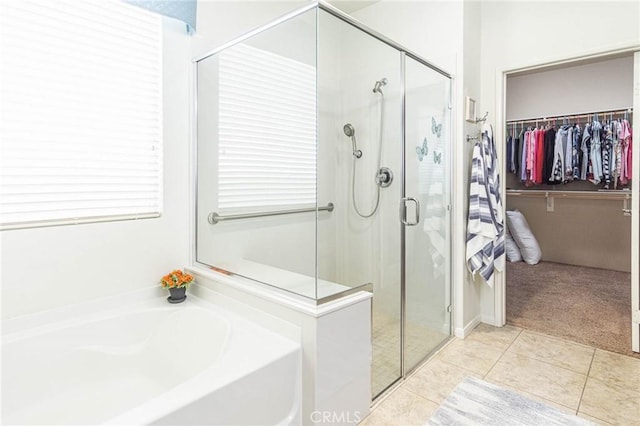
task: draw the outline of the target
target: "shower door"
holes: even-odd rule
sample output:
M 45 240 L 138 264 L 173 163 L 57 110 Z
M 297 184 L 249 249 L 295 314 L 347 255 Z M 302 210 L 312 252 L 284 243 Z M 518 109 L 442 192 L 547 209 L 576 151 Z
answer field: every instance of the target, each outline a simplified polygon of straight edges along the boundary
M 409 56 L 405 56 L 405 156 L 404 197 L 401 202 L 401 219 L 404 236 L 404 328 L 404 373 L 409 372 L 442 343 L 448 339 L 451 333 L 450 292 L 450 174 L 451 167 L 450 130 L 450 79 L 418 62 Z
M 372 292 L 372 343 L 371 392 L 374 399 L 403 377 L 450 336 L 449 292 L 450 280 L 449 188 L 450 154 L 449 79 L 408 55 L 391 42 L 372 35 L 362 28 L 322 9 L 319 15 L 318 70 L 318 112 L 317 187 L 318 199 L 335 202 L 335 209 L 331 216 L 317 216 L 317 267 L 319 279 L 349 287 L 369 285 Z

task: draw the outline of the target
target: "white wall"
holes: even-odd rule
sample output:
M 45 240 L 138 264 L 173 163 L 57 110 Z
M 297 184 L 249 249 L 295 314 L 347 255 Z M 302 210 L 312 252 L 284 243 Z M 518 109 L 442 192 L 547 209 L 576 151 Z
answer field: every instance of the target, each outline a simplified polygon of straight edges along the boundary
M 595 61 L 545 70 L 536 70 L 507 77 L 506 102 L 506 120 L 537 118 L 631 108 L 633 104 L 633 54 L 627 54 L 622 57 Z
M 482 25 L 481 30 L 481 97 L 478 101 L 480 111 L 489 111 L 489 119 L 496 127 L 496 134 L 500 140 L 502 132 L 500 127 L 504 123 L 495 123 L 497 110 L 502 100 L 497 98 L 496 85 L 502 84 L 498 77 L 498 73 L 504 70 L 520 68 L 627 46 L 640 42 L 640 2 L 634 1 L 607 2 L 576 1 L 551 3 L 542 1 L 510 2 L 486 1 L 481 4 Z M 484 285 L 482 297 L 482 309 L 483 319 L 488 322 L 493 322 L 495 312 L 494 291 Z M 541 28 L 532 34 L 527 28 Z M 612 31 L 602 30 L 608 28 L 616 29 Z
M 1 236 L 2 319 L 125 292 L 158 284 L 160 277 L 172 269 L 185 266 L 188 260 L 189 198 L 188 166 L 189 162 L 188 118 L 188 52 L 189 40 L 184 30 L 184 25 L 173 20 L 164 19 L 164 133 L 163 154 L 164 158 L 163 193 L 164 204 L 162 217 L 154 219 L 3 231 Z
M 458 291 L 456 295 L 457 301 L 455 314 L 457 319 L 456 323 L 456 335 L 462 337 L 469 333 L 480 320 L 481 307 L 480 302 L 480 294 L 483 283 L 473 280 L 465 264 L 466 232 L 468 213 L 468 194 L 473 142 L 466 142 L 466 135 L 478 136 L 481 126 L 477 124 L 463 121 L 464 113 L 465 97 L 468 96 L 479 103 L 481 96 L 480 55 L 481 49 L 480 42 L 481 24 L 480 1 L 464 1 L 463 22 L 463 73 L 458 84 L 463 87 L 458 90 L 456 100 L 459 106 L 459 125 L 462 129 L 456 142 L 457 153 L 455 174 L 454 227 L 455 242 L 453 248 L 455 261 L 453 275 Z M 477 103 L 477 114 L 481 117 L 485 112 Z
M 356 11 L 351 15 L 365 24 L 426 59 L 435 65 L 452 74 L 457 74 L 457 67 L 462 45 L 462 1 L 407 1 L 383 0 L 366 8 Z

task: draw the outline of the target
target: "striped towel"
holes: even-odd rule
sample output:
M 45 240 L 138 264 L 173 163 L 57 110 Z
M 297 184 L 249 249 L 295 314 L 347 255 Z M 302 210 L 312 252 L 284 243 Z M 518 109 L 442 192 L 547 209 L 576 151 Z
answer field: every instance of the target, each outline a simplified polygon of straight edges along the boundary
M 494 276 L 494 270 L 503 271 L 505 262 L 505 235 L 504 222 L 500 192 L 500 179 L 492 128 L 488 123 L 483 126 L 482 138 L 474 144 L 469 193 L 470 194 L 466 249 L 466 259 L 467 267 L 475 278 L 477 272 L 489 286 L 493 288 Z

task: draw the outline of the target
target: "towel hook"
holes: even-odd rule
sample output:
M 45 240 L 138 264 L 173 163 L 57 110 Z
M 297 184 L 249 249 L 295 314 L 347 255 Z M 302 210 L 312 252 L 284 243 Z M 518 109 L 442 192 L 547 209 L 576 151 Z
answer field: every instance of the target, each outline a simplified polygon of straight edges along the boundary
M 486 121 L 488 116 L 488 112 L 486 112 L 482 118 L 478 118 L 473 122 L 477 123 L 484 122 Z

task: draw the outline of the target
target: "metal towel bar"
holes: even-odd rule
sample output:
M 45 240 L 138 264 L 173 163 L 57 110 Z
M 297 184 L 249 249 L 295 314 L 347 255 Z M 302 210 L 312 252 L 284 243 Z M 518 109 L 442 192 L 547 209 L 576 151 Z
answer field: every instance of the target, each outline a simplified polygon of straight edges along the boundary
M 334 204 L 329 202 L 326 206 L 315 208 L 306 208 L 282 210 L 265 212 L 260 212 L 240 214 L 224 215 L 220 215 L 214 211 L 208 215 L 208 222 L 213 225 L 217 224 L 218 222 L 232 220 L 253 218 L 271 216 L 292 214 L 309 212 L 320 211 L 325 211 L 332 212 L 334 208 Z

